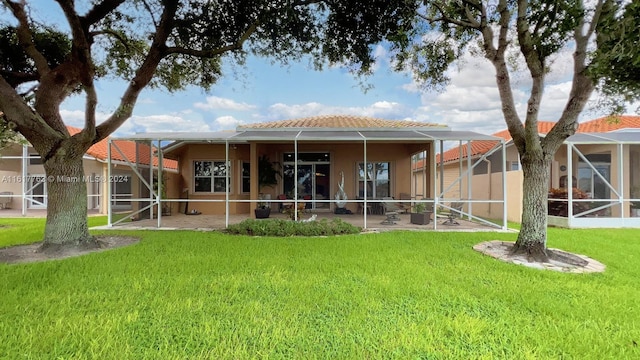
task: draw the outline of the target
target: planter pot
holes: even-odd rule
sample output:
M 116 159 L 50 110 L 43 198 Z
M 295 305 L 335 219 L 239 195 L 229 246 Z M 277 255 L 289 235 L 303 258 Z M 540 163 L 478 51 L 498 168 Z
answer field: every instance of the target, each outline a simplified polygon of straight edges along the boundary
M 268 218 L 269 218 L 271 209 L 267 207 L 268 208 L 257 208 L 254 210 L 255 214 L 255 218 L 259 219 Z
M 430 223 L 431 214 L 433 213 L 429 212 L 424 212 L 422 213 L 411 213 L 410 216 L 410 222 L 413 224 L 422 225 L 426 225 Z

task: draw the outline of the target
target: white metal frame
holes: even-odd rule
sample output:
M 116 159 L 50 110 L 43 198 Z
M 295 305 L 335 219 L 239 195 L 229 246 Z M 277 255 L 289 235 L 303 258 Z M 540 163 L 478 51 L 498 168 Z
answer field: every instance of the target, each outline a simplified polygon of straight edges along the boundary
M 225 162 L 229 164 L 229 151 L 230 143 L 239 144 L 244 142 L 236 136 L 243 133 L 239 132 L 230 136 L 226 134 L 220 136 L 201 134 L 201 137 L 177 138 L 175 133 L 140 134 L 122 138 L 128 140 L 157 142 L 157 151 L 159 178 L 162 179 L 162 149 L 160 145 L 162 140 L 179 140 L 197 143 L 210 143 L 225 144 Z M 507 229 L 506 214 L 506 195 L 502 200 L 476 201 L 469 199 L 464 200 L 468 205 L 468 211 L 463 213 L 468 219 L 505 230 Z M 163 202 L 225 202 L 225 226 L 229 227 L 229 203 L 234 202 L 240 202 L 259 203 L 261 199 L 239 200 L 230 200 L 229 195 L 229 184 L 231 173 L 227 171 L 227 190 L 224 200 L 210 199 L 163 199 L 160 194 L 156 194 L 148 183 L 146 183 L 131 161 L 125 161 L 132 168 L 134 172 L 153 193 L 152 202 L 147 206 L 130 215 L 134 216 L 141 212 L 154 206 L 161 208 Z M 502 225 L 497 225 L 472 214 L 472 202 L 494 202 L 503 204 L 504 212 Z M 349 129 L 347 130 L 358 134 L 360 139 L 343 140 L 335 140 L 340 142 L 351 141 L 361 141 L 363 148 L 363 157 L 362 162 L 366 164 L 368 160 L 367 156 L 369 143 L 377 140 L 390 141 L 417 140 L 413 138 L 394 137 L 393 131 L 398 129 L 389 129 L 388 137 L 373 139 L 368 138 L 363 132 L 376 131 L 384 132 L 385 129 Z M 451 140 L 450 136 L 441 138 L 436 135 L 428 134 L 420 130 L 404 129 L 418 135 L 430 146 L 430 153 L 435 154 L 437 141 Z M 290 135 L 281 137 L 280 141 L 292 141 L 294 146 L 294 163 L 298 164 L 298 146 L 300 141 L 316 141 L 321 139 L 310 139 L 299 140 L 304 130 L 313 133 L 314 129 L 297 130 L 296 136 L 291 136 L 292 129 L 288 129 Z M 491 150 L 491 154 L 501 148 L 504 156 L 504 141 L 498 138 L 466 132 L 469 150 L 471 145 L 470 141 L 477 139 L 488 140 L 486 139 L 496 140 L 500 145 Z M 434 181 L 434 197 L 412 200 L 412 203 L 419 203 L 432 204 L 435 215 L 439 205 L 446 207 L 438 195 L 436 185 Z M 298 196 L 298 185 L 296 180 L 294 184 L 294 199 L 288 200 L 270 200 L 275 203 L 289 202 L 293 200 L 293 204 L 296 208 L 301 200 Z M 364 190 L 364 200 L 348 199 L 347 203 L 362 203 L 364 210 L 370 201 L 365 185 Z M 125 220 L 112 221 L 111 194 L 109 189 L 108 227 L 113 226 Z M 126 158 L 110 138 L 108 147 L 109 159 L 111 159 L 111 148 L 115 147 L 126 160 Z M 367 211 L 363 211 L 364 228 L 368 228 L 368 217 Z M 162 227 L 161 211 L 158 211 L 157 227 Z M 469 179 L 468 190 L 471 194 L 471 173 L 467 174 Z M 323 202 L 334 203 L 333 199 L 317 200 L 313 202 Z M 109 180 L 111 177 L 111 162 L 108 166 Z M 297 166 L 294 166 L 294 178 L 297 179 Z M 133 199 L 130 201 L 147 201 L 150 199 Z M 435 175 L 436 165 L 434 160 L 433 165 L 433 174 Z M 389 200 L 376 200 L 376 202 L 392 202 Z M 437 229 L 437 222 L 434 217 L 434 229 Z M 273 135 L 275 131 L 264 131 Z M 293 218 L 298 221 L 296 211 Z M 468 166 L 472 169 L 478 164 Z M 325 132 L 329 129 L 317 129 Z M 505 188 L 504 178 L 503 174 L 503 188 Z M 337 129 L 336 131 L 343 131 L 346 129 Z M 260 141 L 259 137 L 252 141 Z M 153 153 L 150 157 L 153 163 Z M 427 181 L 426 176 L 424 180 L 426 185 Z M 281 128 L 278 132 L 284 132 Z M 172 148 L 171 144 L 166 148 Z M 332 139 L 322 139 L 328 141 Z

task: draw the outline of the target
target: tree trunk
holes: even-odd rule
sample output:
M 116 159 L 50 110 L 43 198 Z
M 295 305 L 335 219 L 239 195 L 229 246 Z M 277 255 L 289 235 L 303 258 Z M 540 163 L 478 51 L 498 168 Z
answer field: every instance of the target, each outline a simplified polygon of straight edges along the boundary
M 98 245 L 94 237 L 89 234 L 87 222 L 87 189 L 84 174 L 82 156 L 67 157 L 63 156 L 55 156 L 44 164 L 47 180 L 47 191 L 48 195 L 47 208 L 47 216 L 43 244 L 39 251 L 53 251 L 66 246 L 84 246 L 93 247 Z
M 529 155 L 521 159 L 524 177 L 523 182 L 523 208 L 521 228 L 514 249 L 514 253 L 519 253 L 526 254 L 531 261 L 544 261 L 548 260 L 548 255 L 546 250 L 548 194 L 551 160 L 546 158 L 542 155 Z

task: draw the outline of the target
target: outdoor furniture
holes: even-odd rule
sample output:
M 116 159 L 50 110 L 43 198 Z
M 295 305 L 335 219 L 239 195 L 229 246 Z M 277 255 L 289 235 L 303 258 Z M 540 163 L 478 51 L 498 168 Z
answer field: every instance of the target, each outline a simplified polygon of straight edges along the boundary
M 383 207 L 384 214 L 387 218 L 380 224 L 387 225 L 393 225 L 397 223 L 395 222 L 400 220 L 399 215 L 402 212 L 406 212 L 406 209 L 403 209 L 398 203 L 392 202 L 386 202 L 384 201 L 395 200 L 390 197 L 385 197 L 381 203 L 382 209 Z
M 286 203 L 282 202 L 279 202 L 279 212 L 282 213 L 284 212 L 286 207 Z M 277 200 L 287 200 L 287 198 L 285 194 L 281 194 L 277 196 Z
M 12 192 L 5 191 L 7 192 L 0 192 L 0 209 L 7 209 L 11 207 L 11 203 L 13 194 Z
M 447 216 L 447 220 L 446 220 L 441 224 L 444 225 L 461 225 L 455 219 L 460 217 L 461 211 L 462 211 L 463 203 L 459 202 L 453 202 L 455 203 L 451 203 L 451 208 L 448 215 Z
M 304 194 L 303 199 L 305 203 L 305 212 L 307 212 L 311 210 L 313 205 L 312 200 L 312 196 L 310 195 L 305 195 Z

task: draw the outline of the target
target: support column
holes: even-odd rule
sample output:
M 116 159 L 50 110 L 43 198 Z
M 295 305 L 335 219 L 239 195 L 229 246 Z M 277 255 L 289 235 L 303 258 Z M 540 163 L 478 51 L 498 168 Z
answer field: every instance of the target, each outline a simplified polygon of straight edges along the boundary
M 108 222 L 107 226 L 112 227 L 112 187 L 111 167 L 112 163 L 112 141 L 109 137 L 107 145 L 107 205 L 107 210 Z
M 506 154 L 505 139 L 501 140 L 502 164 L 502 178 L 503 200 L 503 222 L 502 229 L 507 230 L 508 205 L 507 196 L 508 196 L 507 189 L 506 166 Z M 491 177 L 491 170 L 488 171 Z
M 22 180 L 22 197 L 21 195 L 22 203 L 22 216 L 26 216 L 28 203 L 26 196 L 27 196 L 27 188 L 29 185 L 27 179 L 28 174 L 27 173 L 29 161 L 28 145 L 24 144 L 22 148 L 21 170 Z
M 250 142 L 250 172 L 251 176 L 250 181 L 250 199 L 253 201 L 257 201 L 259 196 L 259 192 L 258 173 L 259 170 L 258 165 L 258 145 L 254 142 Z M 251 209 L 257 208 L 257 203 L 252 201 L 251 205 Z M 250 211 L 250 216 L 255 219 L 255 212 Z

